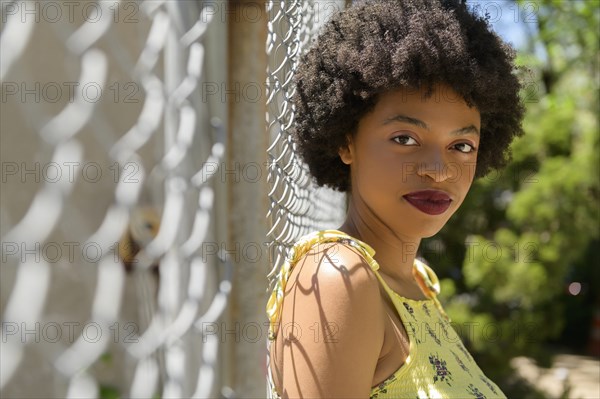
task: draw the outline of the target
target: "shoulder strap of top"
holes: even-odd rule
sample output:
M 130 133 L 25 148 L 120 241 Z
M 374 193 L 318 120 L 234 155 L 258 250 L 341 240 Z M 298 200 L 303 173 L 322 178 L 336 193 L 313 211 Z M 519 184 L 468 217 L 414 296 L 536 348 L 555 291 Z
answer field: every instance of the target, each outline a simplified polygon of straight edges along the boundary
M 286 258 L 276 278 L 275 285 L 267 303 L 266 310 L 270 322 L 269 333 L 269 339 L 275 339 L 276 327 L 280 317 L 284 293 L 289 276 L 293 268 L 304 254 L 305 255 L 314 245 L 331 242 L 342 242 L 350 245 L 357 249 L 367 261 L 373 270 L 377 270 L 379 266 L 373 257 L 375 252 L 368 244 L 361 242 L 346 234 L 337 230 L 323 230 L 308 234 L 300 238 L 290 249 Z
M 381 277 L 377 271 L 380 267 L 374 258 L 375 250 L 366 243 L 337 230 L 323 230 L 308 234 L 300 238 L 290 249 L 286 258 L 277 276 L 275 285 L 267 303 L 266 310 L 270 322 L 269 331 L 269 340 L 275 339 L 276 330 L 276 326 L 280 316 L 285 288 L 290 274 L 293 268 L 301 258 L 315 245 L 330 242 L 338 242 L 350 245 L 359 251 L 375 273 L 385 289 L 389 293 L 391 290 Z M 416 280 L 426 296 L 434 300 L 437 306 L 441 309 L 437 297 L 440 291 L 440 287 L 438 279 L 436 275 L 430 267 L 415 259 L 413 271 Z M 445 313 L 441 310 L 442 313 L 445 317 Z
M 425 295 L 431 298 L 437 296 L 440 292 L 440 285 L 438 277 L 432 269 L 424 263 L 415 258 L 413 266 L 413 275 Z

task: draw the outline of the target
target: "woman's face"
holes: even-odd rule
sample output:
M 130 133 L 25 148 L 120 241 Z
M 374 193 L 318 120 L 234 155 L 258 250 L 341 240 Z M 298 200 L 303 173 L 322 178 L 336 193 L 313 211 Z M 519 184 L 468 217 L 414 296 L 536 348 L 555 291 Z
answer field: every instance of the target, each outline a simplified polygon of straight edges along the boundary
M 405 237 L 419 238 L 432 236 L 438 232 L 462 203 L 473 181 L 480 138 L 480 114 L 476 108 L 471 108 L 448 86 L 436 86 L 431 96 L 425 97 L 425 90 L 402 89 L 381 95 L 374 109 L 360 120 L 356 134 L 350 138 L 348 146 L 340 149 L 340 156 L 343 162 L 350 165 L 353 202 L 361 213 L 368 212 L 378 223 L 382 223 L 398 235 Z

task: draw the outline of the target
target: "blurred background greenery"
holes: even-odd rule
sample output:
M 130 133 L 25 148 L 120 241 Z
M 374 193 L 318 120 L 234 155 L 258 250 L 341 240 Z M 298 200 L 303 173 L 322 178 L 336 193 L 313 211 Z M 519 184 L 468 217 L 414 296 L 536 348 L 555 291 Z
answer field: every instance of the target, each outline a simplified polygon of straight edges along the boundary
M 522 13 L 525 40 L 518 48 L 518 64 L 524 67 L 520 72 L 525 85 L 522 93 L 527 112 L 524 124 L 525 135 L 513 143 L 511 163 L 504 171 L 492 173 L 476 181 L 462 208 L 438 235 L 423 242 L 420 255 L 435 266 L 442 281 L 442 294 L 445 306 L 457 329 L 486 373 L 501 385 L 508 397 L 535 398 L 545 396 L 516 377 L 509 361 L 518 355 L 532 357 L 540 366 L 548 365 L 552 352 L 561 351 L 598 356 L 598 345 L 591 333 L 595 315 L 600 311 L 600 224 L 599 125 L 599 2 L 595 0 L 558 0 L 516 1 L 506 3 L 525 13 L 532 10 L 536 13 L 532 20 Z

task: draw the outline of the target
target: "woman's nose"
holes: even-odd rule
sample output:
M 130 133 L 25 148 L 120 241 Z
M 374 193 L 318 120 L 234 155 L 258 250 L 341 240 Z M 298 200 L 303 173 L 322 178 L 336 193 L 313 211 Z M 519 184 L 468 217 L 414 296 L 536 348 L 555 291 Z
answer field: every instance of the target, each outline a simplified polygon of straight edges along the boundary
M 423 155 L 417 166 L 417 174 L 423 178 L 427 178 L 432 180 L 435 182 L 442 182 L 456 177 L 457 173 L 461 173 L 457 165 L 451 163 L 446 160 L 444 150 L 436 149 L 432 149 L 423 153 Z

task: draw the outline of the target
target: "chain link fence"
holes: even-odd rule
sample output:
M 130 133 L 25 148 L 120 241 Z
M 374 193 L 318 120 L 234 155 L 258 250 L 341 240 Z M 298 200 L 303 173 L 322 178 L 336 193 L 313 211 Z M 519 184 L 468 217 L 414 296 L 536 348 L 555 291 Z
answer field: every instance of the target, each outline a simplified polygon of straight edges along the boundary
M 0 235 L 2 242 L 2 265 L 0 269 L 0 304 L 2 327 L 0 334 L 0 391 L 4 397 L 112 398 L 117 397 L 244 397 L 247 392 L 233 392 L 227 374 L 237 367 L 223 352 L 224 346 L 237 344 L 210 331 L 230 308 L 236 266 L 224 245 L 230 234 L 226 179 L 222 179 L 221 166 L 227 163 L 228 101 L 212 89 L 227 80 L 227 25 L 236 19 L 226 1 L 113 0 L 91 1 L 2 1 L 0 11 L 1 154 Z M 288 136 L 295 114 L 289 102 L 293 89 L 291 80 L 299 58 L 319 25 L 344 2 L 281 1 L 257 3 L 266 15 L 268 63 L 267 102 L 270 146 L 268 150 L 269 212 L 266 222 L 272 280 L 293 240 L 310 230 L 338 225 L 344 213 L 344 197 L 327 189 L 315 189 Z M 265 303 L 252 304 L 263 312 Z M 258 367 L 265 359 L 253 359 Z
M 300 159 L 290 133 L 294 122 L 295 110 L 290 100 L 294 93 L 294 75 L 302 54 L 307 50 L 321 24 L 335 12 L 344 7 L 345 2 L 293 1 L 287 1 L 268 4 L 269 16 L 267 50 L 269 57 L 267 96 L 268 114 L 267 121 L 271 144 L 268 150 L 269 160 L 269 213 L 270 229 L 268 233 L 272 268 L 269 273 L 269 293 L 273 289 L 288 252 L 298 238 L 312 231 L 337 227 L 342 224 L 346 213 L 345 195 L 328 188 L 320 188 L 315 185 L 306 165 Z M 272 387 L 267 385 L 267 396 L 271 397 Z
M 267 93 L 268 115 L 268 127 L 272 143 L 268 150 L 269 156 L 269 205 L 271 256 L 273 268 L 268 276 L 272 287 L 275 281 L 274 277 L 285 259 L 288 250 L 299 237 L 312 231 L 340 226 L 345 216 L 345 195 L 328 188 L 320 188 L 315 185 L 306 166 L 300 159 L 290 134 L 294 122 L 295 110 L 290 100 L 294 92 L 293 78 L 301 56 L 307 49 L 321 24 L 335 12 L 344 7 L 344 2 L 293 1 L 268 4 L 270 17 L 267 45 L 267 51 L 270 56 L 269 63 Z

